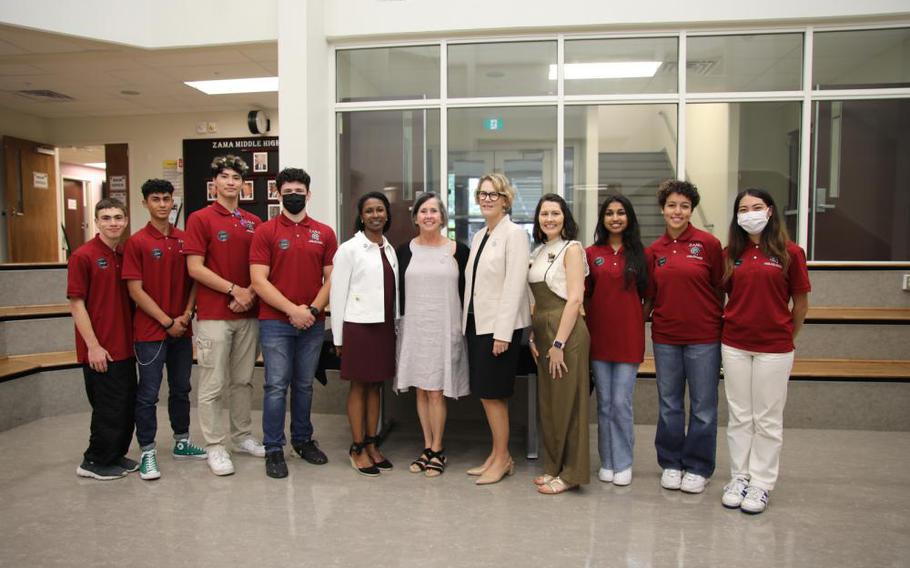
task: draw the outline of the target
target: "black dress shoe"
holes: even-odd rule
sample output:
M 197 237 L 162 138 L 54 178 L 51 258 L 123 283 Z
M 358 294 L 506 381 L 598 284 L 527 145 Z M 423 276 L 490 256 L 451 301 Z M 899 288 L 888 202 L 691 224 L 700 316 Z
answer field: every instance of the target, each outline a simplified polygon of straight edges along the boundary
M 306 442 L 298 443 L 292 442 L 293 449 L 299 457 L 311 464 L 318 465 L 322 465 L 327 463 L 328 459 L 325 453 L 320 450 L 316 441 L 312 439 Z
M 288 470 L 284 455 L 282 451 L 271 451 L 266 453 L 265 459 L 266 475 L 272 478 L 284 478 L 288 476 Z

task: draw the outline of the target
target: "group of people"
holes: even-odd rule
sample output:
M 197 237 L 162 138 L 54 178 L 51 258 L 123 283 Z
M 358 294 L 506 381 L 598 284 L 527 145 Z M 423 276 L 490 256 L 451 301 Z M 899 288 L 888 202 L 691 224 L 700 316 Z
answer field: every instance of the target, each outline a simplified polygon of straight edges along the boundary
M 496 483 L 515 471 L 509 448 L 509 407 L 526 327 L 538 375 L 544 473 L 532 480 L 540 494 L 559 494 L 590 482 L 588 406 L 592 382 L 597 394 L 599 480 L 621 486 L 632 483 L 634 383 L 645 352 L 645 321 L 651 320 L 659 403 L 656 445 L 662 488 L 701 494 L 715 469 L 719 373 L 723 361 L 732 475 L 722 494 L 723 506 L 762 513 L 778 476 L 783 413 L 796 336 L 803 322 L 810 288 L 804 252 L 790 240 L 771 194 L 761 189 L 744 189 L 734 200 L 727 247 L 689 222 L 700 196 L 689 182 L 667 180 L 657 193 L 667 232 L 645 249 L 632 203 L 622 195 L 609 195 L 599 208 L 594 245 L 584 249 L 570 207 L 558 194 L 543 195 L 534 214 L 532 251 L 526 230 L 509 218 L 516 191 L 504 175 L 483 176 L 473 194 L 486 224 L 467 246 L 446 238 L 447 210 L 435 193 L 421 193 L 410 211 L 418 235 L 396 248 L 384 236 L 392 224 L 390 200 L 381 192 L 370 192 L 358 199 L 354 237 L 338 245 L 332 229 L 306 215 L 311 180 L 303 170 L 288 167 L 277 176 L 283 214 L 265 223 L 239 208 L 239 193 L 248 167 L 240 158 L 224 155 L 211 164 L 217 202 L 189 216 L 186 234 L 167 222 L 173 188 L 163 180 L 148 180 L 142 193 L 152 221 L 118 248 L 127 218 L 122 204 L 105 198 L 95 207 L 99 236 L 75 252 L 70 260 L 68 292 L 77 329 L 77 348 L 92 409 L 91 440 L 78 475 L 111 480 L 137 469 L 145 480 L 160 477 L 155 446 L 155 404 L 166 365 L 175 458 L 205 458 L 216 476 L 234 473 L 222 420 L 222 396 L 228 393 L 232 449 L 264 457 L 269 477 L 287 477 L 285 415 L 290 390 L 291 444 L 296 454 L 314 465 L 328 461 L 314 439 L 310 414 L 313 380 L 325 332 L 325 309 L 331 306 L 331 330 L 342 379 L 351 382 L 346 406 L 353 439 L 348 453 L 354 470 L 372 477 L 394 468 L 378 447 L 381 385 L 392 380 L 396 391 L 414 390 L 424 446 L 408 470 L 434 478 L 445 472 L 446 399 L 474 394 L 481 400 L 491 434 L 491 450 L 483 463 L 467 470 L 478 485 Z M 189 440 L 190 321 L 196 311 L 196 353 L 201 370 L 198 403 L 204 449 Z M 262 444 L 251 435 L 250 407 L 252 370 L 260 340 L 265 369 Z M 142 457 L 138 463 L 126 458 L 134 422 Z M 688 428 L 683 401 L 689 388 Z

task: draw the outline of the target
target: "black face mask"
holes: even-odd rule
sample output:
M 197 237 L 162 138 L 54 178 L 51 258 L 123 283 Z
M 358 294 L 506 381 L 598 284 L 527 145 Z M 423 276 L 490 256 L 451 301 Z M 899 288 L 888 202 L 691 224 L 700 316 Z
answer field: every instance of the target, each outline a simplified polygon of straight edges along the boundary
M 299 214 L 306 207 L 306 196 L 298 193 L 293 193 L 289 194 L 282 195 L 282 202 L 284 209 L 293 215 Z

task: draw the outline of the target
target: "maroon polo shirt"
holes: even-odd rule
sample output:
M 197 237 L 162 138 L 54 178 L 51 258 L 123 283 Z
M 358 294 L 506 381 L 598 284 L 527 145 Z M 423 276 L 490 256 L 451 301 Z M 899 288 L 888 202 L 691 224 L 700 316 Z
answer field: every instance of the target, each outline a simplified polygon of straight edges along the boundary
M 625 281 L 625 259 L 623 246 L 617 252 L 609 245 L 595 245 L 585 249 L 590 273 L 586 280 L 587 312 L 586 320 L 591 338 L 590 356 L 592 360 L 626 363 L 642 363 L 645 345 L 642 302 L 634 280 L 627 287 Z
M 282 213 L 259 227 L 255 233 L 250 251 L 250 264 L 264 265 L 270 267 L 268 280 L 290 301 L 296 305 L 309 304 L 313 301 L 323 285 L 323 268 L 333 264 L 333 257 L 337 248 L 337 240 L 334 232 L 329 226 L 307 217 L 297 224 Z M 287 314 L 260 300 L 259 319 L 288 321 Z
M 164 235 L 149 222 L 145 227 L 129 238 L 124 248 L 124 254 L 122 276 L 123 280 L 141 280 L 143 289 L 168 316 L 175 318 L 184 313 L 192 284 L 186 268 L 186 259 L 182 253 L 185 240 L 185 232 L 171 225 L 168 235 Z M 145 312 L 137 304 L 133 318 L 133 333 L 135 342 L 163 341 L 168 335 L 159 322 Z M 184 337 L 192 337 L 192 331 L 189 327 Z
M 794 326 L 789 304 L 791 298 L 796 295 L 811 291 L 804 250 L 793 242 L 788 242 L 789 265 L 785 273 L 780 258 L 765 255 L 758 245 L 750 244 L 734 263 L 733 273 L 726 286 L 729 298 L 724 310 L 723 343 L 735 348 L 749 351 L 767 353 L 787 353 L 794 350 L 793 335 Z
M 239 287 L 250 287 L 249 258 L 249 251 L 255 229 L 262 221 L 256 216 L 240 208 L 231 213 L 218 202 L 191 214 L 187 222 L 183 254 L 204 256 L 204 266 Z M 228 306 L 233 298 L 223 290 L 214 290 L 200 283 L 197 289 L 197 320 L 232 320 L 256 317 L 256 305 L 246 312 L 236 313 L 230 310 Z
M 121 277 L 123 261 L 122 247 L 118 246 L 116 251 L 108 247 L 98 235 L 73 252 L 68 262 L 67 298 L 81 298 L 85 304 L 94 332 L 101 346 L 106 349 L 114 361 L 128 360 L 134 357 L 131 321 L 132 305 L 124 282 Z M 78 362 L 88 364 L 88 348 L 82 336 L 76 328 L 75 339 Z
M 723 273 L 723 262 L 721 244 L 715 236 L 694 227 L 690 224 L 679 237 L 673 239 L 666 233 L 655 241 L 647 250 L 649 272 L 651 276 L 648 296 L 653 297 L 652 338 L 655 343 L 679 345 L 713 343 L 721 341 L 722 307 L 720 295 Z

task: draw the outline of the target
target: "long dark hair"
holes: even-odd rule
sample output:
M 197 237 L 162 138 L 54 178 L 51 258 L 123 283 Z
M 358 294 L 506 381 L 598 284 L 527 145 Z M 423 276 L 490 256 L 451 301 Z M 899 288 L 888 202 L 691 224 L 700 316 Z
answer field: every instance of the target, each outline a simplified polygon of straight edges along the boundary
M 568 241 L 577 239 L 578 228 L 573 216 L 565 200 L 559 195 L 553 193 L 549 193 L 542 196 L 538 203 L 534 214 L 533 231 L 533 237 L 536 243 L 545 243 L 547 238 L 540 226 L 539 216 L 544 202 L 553 202 L 558 204 L 564 217 L 564 224 L 561 233 L 561 237 Z
M 355 231 L 363 231 L 365 228 L 362 218 L 362 214 L 364 206 L 367 200 L 372 199 L 378 199 L 383 203 L 387 213 L 387 220 L 383 227 L 383 233 L 387 232 L 391 226 L 392 218 L 390 203 L 386 195 L 380 192 L 374 191 L 365 194 L 360 197 L 357 203 L 357 216 L 355 220 Z
M 604 219 L 608 206 L 615 202 L 619 203 L 625 211 L 628 223 L 622 234 L 623 252 L 625 263 L 625 272 L 624 277 L 626 289 L 634 283 L 640 296 L 643 296 L 648 286 L 648 276 L 644 248 L 641 241 L 639 224 L 632 204 L 626 196 L 619 194 L 610 194 L 604 200 L 599 209 L 593 244 L 602 246 L 609 244 L 609 232 L 604 225 Z
M 769 257 L 778 257 L 786 275 L 790 259 L 787 250 L 787 244 L 790 239 L 786 228 L 780 221 L 780 212 L 769 192 L 759 188 L 748 188 L 738 193 L 733 204 L 732 217 L 729 230 L 727 257 L 725 263 L 724 281 L 726 282 L 733 274 L 735 260 L 739 259 L 751 242 L 748 234 L 737 222 L 738 209 L 741 201 L 747 195 L 761 199 L 772 211 L 768 223 L 762 232 L 760 237 L 759 246 L 762 253 Z

